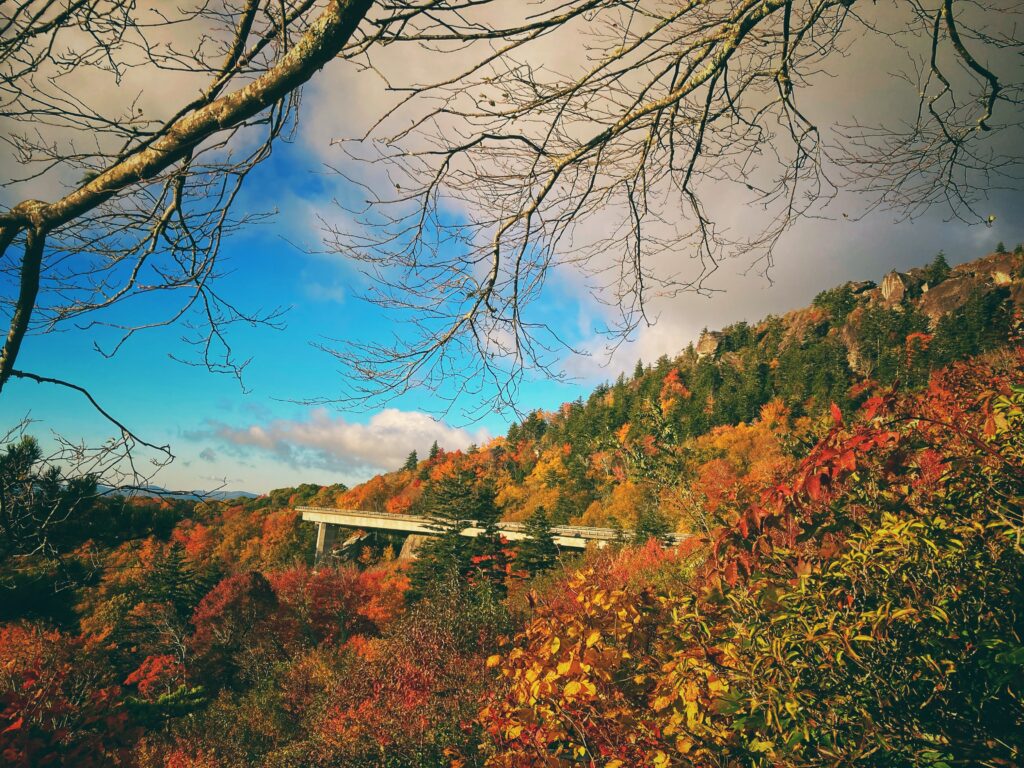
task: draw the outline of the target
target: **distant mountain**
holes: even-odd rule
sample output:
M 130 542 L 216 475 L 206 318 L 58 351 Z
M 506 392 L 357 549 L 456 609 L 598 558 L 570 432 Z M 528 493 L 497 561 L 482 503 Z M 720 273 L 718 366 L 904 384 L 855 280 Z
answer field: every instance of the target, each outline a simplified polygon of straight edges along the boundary
M 251 499 L 258 498 L 261 494 L 245 491 L 220 490 L 210 491 L 199 490 L 181 491 L 172 490 L 158 486 L 150 485 L 142 488 L 130 489 L 117 489 L 106 486 L 100 486 L 100 491 L 107 494 L 116 495 L 130 495 L 157 498 L 168 498 L 180 500 L 207 500 L 220 501 L 238 499 Z

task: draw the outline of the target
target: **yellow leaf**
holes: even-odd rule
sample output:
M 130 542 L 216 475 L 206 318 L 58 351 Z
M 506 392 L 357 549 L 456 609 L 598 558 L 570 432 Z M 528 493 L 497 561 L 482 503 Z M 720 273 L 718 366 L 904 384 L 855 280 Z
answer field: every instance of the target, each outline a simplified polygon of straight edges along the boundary
M 498 665 L 501 659 L 500 655 L 491 655 L 486 661 L 486 665 L 488 668 L 492 668 Z
M 600 640 L 601 634 L 599 630 L 593 630 L 588 636 L 586 640 L 586 647 L 590 648 Z
M 571 681 L 564 687 L 564 695 L 568 697 L 572 697 L 579 693 L 582 689 L 582 685 L 577 681 Z
M 659 711 L 665 709 L 671 703 L 673 696 L 662 696 L 656 697 L 652 703 L 652 707 L 655 711 Z

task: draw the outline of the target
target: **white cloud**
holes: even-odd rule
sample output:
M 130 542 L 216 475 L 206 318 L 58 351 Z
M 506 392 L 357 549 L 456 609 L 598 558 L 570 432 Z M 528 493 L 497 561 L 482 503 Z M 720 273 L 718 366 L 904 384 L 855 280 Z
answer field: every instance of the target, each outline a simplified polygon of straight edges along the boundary
M 219 440 L 227 452 L 246 455 L 256 452 L 265 453 L 294 468 L 330 470 L 353 480 L 364 479 L 371 474 L 398 468 L 412 449 L 424 454 L 434 441 L 447 450 L 463 449 L 491 438 L 485 428 L 472 432 L 437 421 L 426 413 L 389 408 L 373 415 L 366 424 L 352 422 L 341 416 L 333 416 L 325 408 L 315 408 L 303 419 L 282 419 L 240 427 L 213 421 L 201 436 Z
M 315 301 L 334 303 L 344 303 L 346 296 L 346 290 L 344 286 L 337 282 L 325 283 L 313 281 L 308 281 L 303 284 L 303 289 L 307 297 Z

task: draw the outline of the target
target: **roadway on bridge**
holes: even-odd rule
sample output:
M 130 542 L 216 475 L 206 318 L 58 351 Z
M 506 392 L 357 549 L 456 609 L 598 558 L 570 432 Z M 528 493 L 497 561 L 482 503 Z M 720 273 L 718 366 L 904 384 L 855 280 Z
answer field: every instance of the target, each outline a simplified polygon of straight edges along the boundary
M 430 518 L 355 510 L 302 506 L 295 509 L 302 513 L 302 520 L 326 526 L 330 525 L 367 531 L 376 530 L 419 535 L 437 535 L 435 524 Z M 602 547 L 607 543 L 630 538 L 632 531 L 580 526 L 553 526 L 552 531 L 553 539 L 558 546 L 565 548 L 583 549 L 592 540 Z M 524 523 L 499 521 L 498 530 L 510 542 L 527 538 Z M 465 527 L 460 534 L 469 537 L 475 537 L 484 533 L 484 528 L 475 521 L 465 521 Z M 685 534 L 670 534 L 670 542 L 677 543 L 689 537 Z

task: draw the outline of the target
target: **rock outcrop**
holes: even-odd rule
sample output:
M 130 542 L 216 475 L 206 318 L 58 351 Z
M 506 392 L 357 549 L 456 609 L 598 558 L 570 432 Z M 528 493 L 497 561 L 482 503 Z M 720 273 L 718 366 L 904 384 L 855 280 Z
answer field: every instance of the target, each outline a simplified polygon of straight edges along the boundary
M 698 359 L 713 355 L 717 352 L 720 345 L 723 334 L 719 332 L 704 330 L 701 334 L 695 348 Z
M 978 282 L 967 276 L 962 277 L 953 277 L 931 288 L 923 294 L 917 305 L 917 309 L 928 318 L 930 325 L 933 329 L 943 315 L 953 312 L 967 302 L 971 295 L 978 288 Z
M 1011 253 L 994 253 L 978 260 L 957 266 L 953 269 L 953 273 L 966 274 L 980 280 L 986 280 L 995 285 L 1008 285 L 1024 278 L 1024 256 Z
M 909 285 L 906 275 L 894 270 L 885 276 L 877 292 L 883 304 L 887 306 L 892 307 L 902 303 L 907 294 Z

